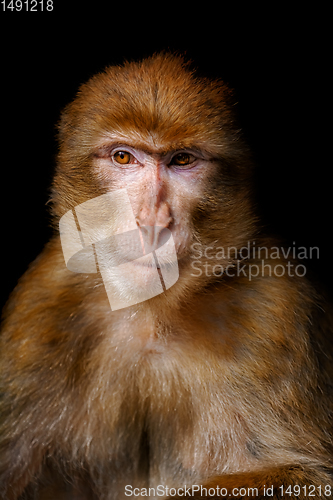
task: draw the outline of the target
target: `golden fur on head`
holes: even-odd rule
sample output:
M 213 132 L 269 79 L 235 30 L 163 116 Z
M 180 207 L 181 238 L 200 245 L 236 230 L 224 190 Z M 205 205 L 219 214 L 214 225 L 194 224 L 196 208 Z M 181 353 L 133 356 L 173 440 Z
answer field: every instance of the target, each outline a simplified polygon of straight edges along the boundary
M 171 146 L 176 149 L 192 146 L 202 147 L 215 155 L 228 156 L 231 135 L 237 132 L 233 129 L 232 118 L 229 108 L 229 90 L 220 82 L 197 77 L 189 64 L 184 62 L 183 58 L 168 54 L 158 54 L 139 63 L 135 62 L 127 63 L 120 67 L 110 67 L 94 77 L 81 87 L 76 100 L 68 106 L 60 126 L 60 138 L 66 149 L 80 133 L 81 142 L 75 153 L 94 147 L 99 136 L 112 131 L 119 133 L 134 133 L 139 138 L 152 138 L 157 146 L 161 144 L 163 149 Z

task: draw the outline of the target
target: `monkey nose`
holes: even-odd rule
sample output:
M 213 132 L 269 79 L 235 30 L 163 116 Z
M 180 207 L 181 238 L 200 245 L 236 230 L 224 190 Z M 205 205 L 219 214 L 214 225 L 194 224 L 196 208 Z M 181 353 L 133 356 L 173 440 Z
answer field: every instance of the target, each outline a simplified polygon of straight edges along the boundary
M 150 253 L 156 250 L 165 244 L 168 240 L 171 235 L 171 231 L 167 228 L 162 226 L 152 226 L 142 225 L 138 224 L 140 232 L 140 236 L 142 248 L 144 254 Z

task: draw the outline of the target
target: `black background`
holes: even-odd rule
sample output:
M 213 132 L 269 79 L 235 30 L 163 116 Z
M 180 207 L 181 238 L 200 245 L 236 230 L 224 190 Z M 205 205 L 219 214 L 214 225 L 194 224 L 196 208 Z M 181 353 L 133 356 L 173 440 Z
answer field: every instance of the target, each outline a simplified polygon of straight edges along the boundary
M 235 91 L 241 126 L 257 161 L 258 202 L 264 219 L 271 229 L 299 247 L 320 247 L 320 259 L 306 263 L 329 288 L 333 275 L 331 264 L 331 220 L 332 206 L 330 105 L 331 81 L 330 40 L 326 20 L 331 14 L 302 6 L 302 12 L 272 8 L 245 11 L 237 2 L 232 10 L 226 8 L 230 2 L 182 7 L 169 4 L 116 5 L 112 2 L 69 2 L 54 0 L 54 12 L 16 12 L 0 10 L 1 52 L 1 271 L 1 304 L 3 304 L 30 262 L 36 257 L 51 234 L 46 204 L 56 156 L 55 125 L 62 109 L 75 95 L 79 85 L 108 64 L 119 64 L 125 59 L 137 59 L 163 49 L 185 52 L 206 75 L 224 79 Z

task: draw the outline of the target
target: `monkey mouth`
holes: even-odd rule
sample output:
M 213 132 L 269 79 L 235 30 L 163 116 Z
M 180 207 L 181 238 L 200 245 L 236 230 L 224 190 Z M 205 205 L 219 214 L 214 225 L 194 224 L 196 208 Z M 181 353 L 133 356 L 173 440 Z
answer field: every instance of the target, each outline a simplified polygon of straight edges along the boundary
M 169 264 L 177 262 L 177 256 L 172 236 L 171 231 L 165 229 L 162 236 L 151 240 L 142 236 L 142 231 L 137 229 L 112 236 L 101 241 L 96 244 L 96 251 L 98 261 L 103 263 L 104 267 L 116 267 L 120 265 L 132 263 L 135 266 L 143 268 L 167 268 Z
M 156 269 L 168 270 L 171 266 L 175 264 L 176 260 L 173 262 L 167 261 L 169 262 L 161 262 L 161 259 L 158 259 L 155 252 L 152 252 L 153 259 L 150 259 L 146 261 L 140 260 L 142 259 L 132 260 L 130 261 L 134 266 L 143 269 Z

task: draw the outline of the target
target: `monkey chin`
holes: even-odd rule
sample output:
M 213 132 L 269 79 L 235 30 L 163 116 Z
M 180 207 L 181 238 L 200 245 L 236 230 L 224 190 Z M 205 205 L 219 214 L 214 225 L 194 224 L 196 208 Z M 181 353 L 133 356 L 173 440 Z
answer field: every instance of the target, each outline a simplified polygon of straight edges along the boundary
M 168 274 L 166 263 L 159 263 L 153 251 L 152 253 L 130 262 L 125 263 L 115 267 L 106 266 L 100 265 L 100 270 L 112 310 L 115 310 L 144 302 L 164 292 L 166 288 L 165 282 L 162 276 Z

